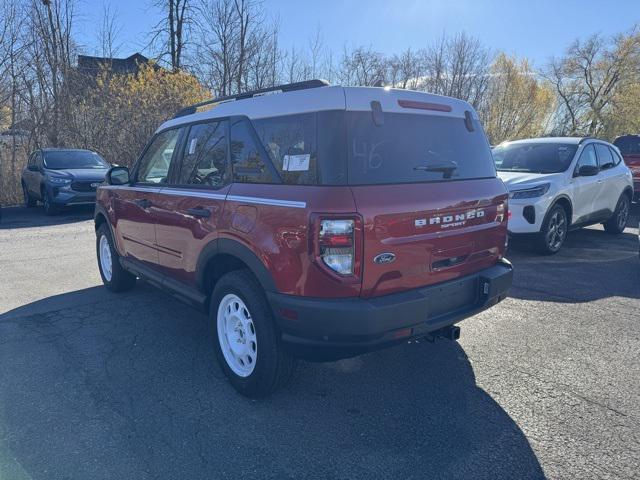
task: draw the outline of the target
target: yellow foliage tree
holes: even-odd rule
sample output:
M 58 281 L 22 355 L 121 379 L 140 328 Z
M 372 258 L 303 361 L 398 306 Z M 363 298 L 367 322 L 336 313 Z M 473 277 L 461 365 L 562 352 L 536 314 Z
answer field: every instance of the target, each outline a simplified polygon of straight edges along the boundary
M 180 108 L 210 98 L 210 92 L 201 85 L 194 76 L 181 71 L 171 72 L 148 65 L 141 65 L 138 73 L 129 75 L 117 75 L 106 69 L 77 92 L 76 112 L 74 116 L 75 124 L 69 131 L 70 138 L 65 143 L 92 149 L 101 153 L 108 161 L 122 165 L 131 165 L 160 124 L 174 115 Z
M 526 59 L 519 60 L 501 53 L 497 57 L 490 70 L 487 94 L 480 112 L 490 143 L 495 144 L 508 140 L 538 136 L 544 133 L 553 108 L 553 94 L 550 88 L 539 80 Z

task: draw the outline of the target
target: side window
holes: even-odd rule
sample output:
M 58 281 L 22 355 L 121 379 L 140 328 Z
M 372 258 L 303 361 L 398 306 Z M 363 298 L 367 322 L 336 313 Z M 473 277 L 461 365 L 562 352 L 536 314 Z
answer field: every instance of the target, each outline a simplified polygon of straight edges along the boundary
M 191 126 L 185 146 L 178 184 L 183 185 L 204 185 L 218 187 L 225 185 L 227 166 L 227 121 L 198 124 Z
M 141 183 L 165 183 L 166 181 L 173 154 L 179 135 L 179 129 L 171 129 L 163 132 L 157 135 L 142 157 L 138 168 L 137 181 Z
M 619 153 L 618 151 L 617 151 L 613 148 L 609 147 L 610 150 L 613 158 L 614 160 L 614 165 L 619 165 L 622 160 L 622 158 Z
M 271 175 L 261 156 L 250 130 L 246 120 L 237 120 L 232 122 L 230 136 L 230 147 L 234 181 L 242 183 L 272 183 L 274 180 Z
M 576 170 L 585 165 L 591 165 L 597 167 L 598 163 L 594 147 L 590 144 L 590 145 L 586 146 L 581 155 L 578 161 L 577 165 Z
M 614 159 L 610 150 L 607 145 L 601 144 L 596 144 L 595 147 L 597 154 L 599 164 L 601 169 L 603 170 L 611 168 L 615 165 Z
M 315 140 L 316 134 L 316 114 L 295 115 L 269 118 L 253 121 L 254 126 L 273 164 L 279 172 L 284 184 L 313 185 L 318 183 L 317 174 L 317 157 Z

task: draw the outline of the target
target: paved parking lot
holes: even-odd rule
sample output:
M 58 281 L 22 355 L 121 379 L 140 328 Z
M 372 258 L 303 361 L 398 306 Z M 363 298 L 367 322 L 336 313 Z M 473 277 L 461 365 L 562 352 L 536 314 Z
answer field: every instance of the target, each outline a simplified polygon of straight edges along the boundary
M 307 478 L 330 479 L 375 478 L 638 478 L 640 467 L 640 269 L 637 232 L 639 209 L 636 205 L 633 227 L 617 238 L 595 227 L 571 233 L 563 250 L 553 258 L 528 253 L 524 245 L 516 245 L 509 254 L 517 271 L 511 297 L 495 308 L 463 322 L 461 342 L 414 343 L 330 364 L 302 364 L 292 386 L 261 402 L 238 397 L 214 363 L 211 337 L 204 316 L 142 283 L 128 294 L 114 295 L 102 288 L 96 267 L 91 212 L 74 212 L 50 219 L 39 210 L 6 209 L 0 229 L 0 479 L 138 479 Z

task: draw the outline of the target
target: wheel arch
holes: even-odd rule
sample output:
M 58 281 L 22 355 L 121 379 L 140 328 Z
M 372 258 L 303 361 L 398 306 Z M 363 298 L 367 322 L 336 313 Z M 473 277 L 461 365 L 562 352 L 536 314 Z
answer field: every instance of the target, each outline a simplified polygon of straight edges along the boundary
M 572 224 L 573 207 L 571 199 L 565 194 L 562 194 L 557 197 L 554 200 L 551 204 L 545 215 L 545 219 L 549 211 L 556 205 L 560 205 L 564 208 L 566 213 L 569 226 Z
M 278 292 L 275 282 L 270 272 L 258 256 L 243 244 L 235 240 L 222 238 L 215 240 L 205 246 L 199 256 L 196 268 L 196 275 L 197 289 L 209 297 L 217 281 L 225 274 L 233 270 L 245 269 L 250 272 L 265 291 Z
M 623 189 L 622 195 L 627 195 L 631 203 L 633 200 L 634 192 L 632 187 L 628 185 L 627 185 L 624 190 Z

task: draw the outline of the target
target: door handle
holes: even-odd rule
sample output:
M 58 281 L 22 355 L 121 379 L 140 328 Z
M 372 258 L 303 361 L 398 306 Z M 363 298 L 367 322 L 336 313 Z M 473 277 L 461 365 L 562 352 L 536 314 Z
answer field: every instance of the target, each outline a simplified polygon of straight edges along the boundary
M 147 209 L 151 207 L 152 206 L 152 202 L 147 199 L 138 199 L 140 200 L 135 200 L 134 203 L 144 209 Z
M 207 209 L 203 208 L 191 208 L 187 210 L 188 214 L 195 217 L 205 218 L 209 218 L 211 215 L 211 211 Z

